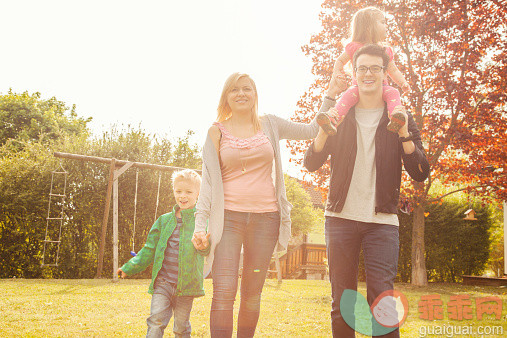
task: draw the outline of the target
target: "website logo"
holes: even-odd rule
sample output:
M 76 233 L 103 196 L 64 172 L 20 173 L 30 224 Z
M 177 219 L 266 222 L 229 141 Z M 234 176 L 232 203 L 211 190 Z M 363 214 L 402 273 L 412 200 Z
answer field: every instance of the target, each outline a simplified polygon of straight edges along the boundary
M 403 324 L 407 317 L 408 313 L 408 301 L 405 295 L 399 291 L 395 290 L 387 290 L 380 294 L 375 300 L 370 307 L 365 297 L 355 290 L 345 289 L 341 297 L 340 304 L 340 311 L 343 318 L 347 324 L 357 332 L 365 335 L 378 336 L 387 334 L 395 330 Z

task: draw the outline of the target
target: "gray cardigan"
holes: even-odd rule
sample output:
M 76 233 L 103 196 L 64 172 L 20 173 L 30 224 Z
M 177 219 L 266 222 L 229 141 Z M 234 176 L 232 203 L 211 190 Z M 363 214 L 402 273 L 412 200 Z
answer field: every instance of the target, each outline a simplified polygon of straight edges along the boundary
M 205 263 L 204 270 L 205 276 L 209 273 L 212 267 L 215 247 L 220 242 L 223 230 L 224 216 L 224 193 L 219 158 L 210 136 L 208 135 L 203 150 L 202 181 L 199 196 L 196 207 L 195 222 L 195 232 L 207 232 L 211 234 L 211 249 Z M 282 169 L 279 141 L 283 139 L 302 140 L 315 138 L 318 132 L 318 125 L 315 118 L 310 124 L 297 123 L 272 115 L 266 115 L 261 117 L 262 130 L 268 138 L 274 149 L 275 191 L 280 213 L 280 225 L 278 243 L 278 250 L 286 250 L 291 233 L 291 226 L 290 213 L 292 206 L 287 200 Z M 321 109 L 326 111 L 333 105 L 334 101 L 326 99 Z

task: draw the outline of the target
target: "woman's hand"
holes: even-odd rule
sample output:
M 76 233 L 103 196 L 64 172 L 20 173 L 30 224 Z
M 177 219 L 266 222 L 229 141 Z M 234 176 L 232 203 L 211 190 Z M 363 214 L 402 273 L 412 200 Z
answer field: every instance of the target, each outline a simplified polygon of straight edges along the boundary
M 196 250 L 200 250 L 201 251 L 206 249 L 209 245 L 209 243 L 210 233 L 206 234 L 205 232 L 195 232 L 193 235 L 192 242 Z

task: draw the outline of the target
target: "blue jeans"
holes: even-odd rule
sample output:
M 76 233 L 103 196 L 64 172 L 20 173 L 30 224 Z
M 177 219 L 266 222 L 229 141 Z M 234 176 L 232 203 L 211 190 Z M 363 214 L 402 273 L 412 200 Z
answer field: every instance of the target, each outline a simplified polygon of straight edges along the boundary
M 333 337 L 355 337 L 355 332 L 344 320 L 340 312 L 340 301 L 342 293 L 346 289 L 357 290 L 358 267 L 360 250 L 362 245 L 364 254 L 366 275 L 367 297 L 368 304 L 371 306 L 374 301 L 382 292 L 393 289 L 395 279 L 397 272 L 399 249 L 399 234 L 397 226 L 384 224 L 367 223 L 349 220 L 336 217 L 326 217 L 325 226 L 325 232 L 329 270 L 329 275 L 332 291 L 332 307 L 331 316 Z M 399 337 L 399 329 L 396 330 L 381 337 Z
M 210 319 L 211 337 L 231 337 L 233 329 L 233 308 L 238 286 L 238 273 L 241 249 L 243 245 L 243 267 L 241 287 L 241 299 L 238 320 L 238 337 L 253 337 L 259 317 L 261 294 L 269 264 L 279 235 L 280 217 L 278 212 L 256 213 L 237 212 L 225 210 L 224 225 L 222 237 L 215 250 L 215 255 L 212 272 L 213 282 L 213 295 Z
M 174 326 L 173 331 L 176 337 L 191 337 L 191 327 L 189 319 L 192 307 L 194 296 L 176 296 L 176 285 L 167 281 L 162 278 L 157 278 L 154 285 L 154 291 L 151 302 L 150 315 L 147 320 L 148 329 L 146 337 L 163 337 L 164 331 L 168 324 L 174 311 Z

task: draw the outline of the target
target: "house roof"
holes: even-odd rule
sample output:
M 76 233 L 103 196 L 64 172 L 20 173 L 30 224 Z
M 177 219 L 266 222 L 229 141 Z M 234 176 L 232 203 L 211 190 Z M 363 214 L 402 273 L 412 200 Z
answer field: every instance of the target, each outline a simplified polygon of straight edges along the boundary
M 310 195 L 313 206 L 317 208 L 324 209 L 323 196 L 322 192 L 319 189 L 319 187 L 309 182 L 307 182 L 297 179 L 297 180 L 302 186 L 309 195 Z

